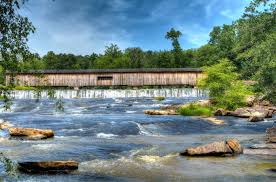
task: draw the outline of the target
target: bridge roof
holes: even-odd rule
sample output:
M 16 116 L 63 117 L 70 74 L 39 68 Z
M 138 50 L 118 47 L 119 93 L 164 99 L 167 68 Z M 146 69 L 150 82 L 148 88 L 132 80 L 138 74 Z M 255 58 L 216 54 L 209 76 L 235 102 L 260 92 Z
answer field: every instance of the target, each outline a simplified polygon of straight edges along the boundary
M 101 73 L 162 73 L 162 72 L 166 73 L 185 72 L 201 72 L 203 71 L 199 68 L 151 68 L 147 69 L 100 69 L 80 70 L 33 70 L 22 72 L 18 72 L 15 74 L 82 74 Z M 10 74 L 13 72 L 6 72 L 6 74 Z

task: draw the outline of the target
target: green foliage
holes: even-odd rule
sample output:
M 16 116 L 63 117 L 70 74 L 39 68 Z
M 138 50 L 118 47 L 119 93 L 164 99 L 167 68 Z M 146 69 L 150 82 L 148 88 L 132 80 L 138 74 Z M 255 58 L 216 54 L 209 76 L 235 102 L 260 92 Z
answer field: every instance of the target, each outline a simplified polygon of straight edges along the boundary
M 262 65 L 259 71 L 256 75 L 257 81 L 258 79 L 258 83 L 256 86 L 259 92 L 264 93 L 265 97 L 266 97 L 265 99 L 269 100 L 273 103 L 276 104 L 276 63 L 275 61 L 273 62 Z
M 219 108 L 224 108 L 230 110 L 235 110 L 236 108 L 246 106 L 246 102 L 245 98 L 246 96 L 251 94 L 248 87 L 241 81 L 234 81 L 229 88 L 225 91 L 223 95 L 217 97 L 215 106 Z
M 11 160 L 3 155 L 3 153 L 0 153 L 0 162 L 3 163 L 5 169 L 5 173 L 9 176 L 17 178 L 18 176 L 17 168 L 17 164 L 15 163 Z
M 242 81 L 238 80 L 239 75 L 235 72 L 236 68 L 234 66 L 230 61 L 226 59 L 221 59 L 218 64 L 213 65 L 209 67 L 204 68 L 206 75 L 206 77 L 202 79 L 199 83 L 200 87 L 208 90 L 211 98 L 215 106 L 227 109 L 232 110 L 245 105 L 245 96 L 250 94 L 249 88 L 245 85 Z
M 17 65 L 19 58 L 23 58 L 29 54 L 27 43 L 29 34 L 34 33 L 35 29 L 32 24 L 27 17 L 21 16 L 18 12 L 21 7 L 25 2 L 25 0 L 0 0 L 0 11 L 1 9 L 0 18 L 0 36 L 0 60 L 2 60 L 2 66 L 6 69 L 16 71 L 18 67 Z
M 3 101 L 4 102 L 3 109 L 6 111 L 10 111 L 11 109 L 12 104 L 13 104 L 11 100 L 9 91 L 4 91 L 2 95 Z
M 178 112 L 182 115 L 189 116 L 212 116 L 213 111 L 211 107 L 203 106 L 195 104 L 191 103 L 193 104 L 189 104 L 188 106 L 184 106 L 178 109 L 177 112 Z
M 204 70 L 207 75 L 207 77 L 203 79 L 199 82 L 199 86 L 203 88 L 205 88 L 209 90 L 209 96 L 214 99 L 215 99 L 224 95 L 225 91 L 229 89 L 233 81 L 234 81 L 238 78 L 238 74 L 233 71 L 235 71 L 235 67 L 234 66 L 230 61 L 226 59 L 221 59 L 218 64 L 213 65 L 209 67 L 204 67 Z
M 160 96 L 153 98 L 158 101 L 162 101 L 166 99 L 164 98 L 166 97 Z

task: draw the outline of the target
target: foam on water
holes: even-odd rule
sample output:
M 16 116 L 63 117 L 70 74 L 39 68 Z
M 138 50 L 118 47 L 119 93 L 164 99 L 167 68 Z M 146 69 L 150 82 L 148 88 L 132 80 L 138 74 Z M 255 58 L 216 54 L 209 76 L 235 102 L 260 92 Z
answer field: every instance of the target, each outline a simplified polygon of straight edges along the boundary
M 139 90 L 131 89 L 111 89 L 101 90 L 97 89 L 69 90 L 55 90 L 55 97 L 60 98 L 68 99 L 81 98 L 115 98 L 113 99 L 120 98 L 130 98 L 153 97 L 161 96 L 166 97 L 203 97 L 207 96 L 207 92 L 199 89 L 193 88 L 167 88 L 165 89 L 137 89 Z M 16 99 L 36 99 L 36 95 L 35 91 L 27 90 L 19 90 L 17 91 L 13 91 L 11 92 L 11 96 Z M 44 99 L 49 98 L 48 93 L 47 91 L 42 91 L 41 94 L 41 98 Z M 120 103 L 122 101 L 120 100 L 116 100 L 116 103 Z
M 111 139 L 118 136 L 118 135 L 111 134 L 103 133 L 99 133 L 96 135 L 98 139 L 99 138 Z

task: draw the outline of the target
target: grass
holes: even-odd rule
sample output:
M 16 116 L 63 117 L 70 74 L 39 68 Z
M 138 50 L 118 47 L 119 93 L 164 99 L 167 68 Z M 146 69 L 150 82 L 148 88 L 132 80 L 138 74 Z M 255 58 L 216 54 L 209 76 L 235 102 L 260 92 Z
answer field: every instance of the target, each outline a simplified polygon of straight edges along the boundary
M 213 109 L 210 107 L 206 106 L 202 106 L 195 104 L 190 104 L 187 106 L 185 106 L 178 109 L 178 111 L 181 115 L 190 116 L 212 116 L 213 114 Z
M 166 99 L 164 98 L 166 97 L 160 96 L 153 98 L 158 101 L 162 101 Z

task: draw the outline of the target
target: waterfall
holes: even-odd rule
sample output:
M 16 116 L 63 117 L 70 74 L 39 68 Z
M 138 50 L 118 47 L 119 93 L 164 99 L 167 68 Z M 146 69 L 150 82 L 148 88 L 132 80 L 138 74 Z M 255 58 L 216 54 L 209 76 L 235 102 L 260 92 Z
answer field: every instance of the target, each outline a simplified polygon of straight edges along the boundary
M 71 99 L 76 98 L 118 98 L 141 97 L 155 97 L 159 96 L 168 97 L 207 97 L 207 92 L 200 89 L 194 88 L 167 88 L 163 89 L 94 89 L 72 90 L 55 90 L 53 95 L 57 98 Z M 15 99 L 36 99 L 37 95 L 36 91 L 26 90 L 17 90 L 11 92 L 11 97 Z M 49 98 L 48 91 L 43 89 L 40 94 L 40 99 L 45 99 Z

